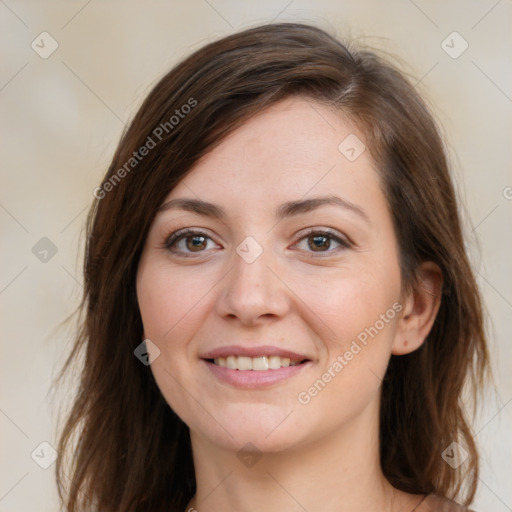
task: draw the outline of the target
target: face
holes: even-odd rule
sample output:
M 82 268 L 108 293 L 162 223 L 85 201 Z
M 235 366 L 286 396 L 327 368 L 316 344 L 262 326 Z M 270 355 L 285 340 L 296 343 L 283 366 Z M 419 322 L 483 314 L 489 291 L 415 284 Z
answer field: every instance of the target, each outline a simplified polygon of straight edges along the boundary
M 396 239 L 377 171 L 366 149 L 358 156 L 364 136 L 340 114 L 303 98 L 287 98 L 253 117 L 204 157 L 167 196 L 148 233 L 137 274 L 137 295 L 150 354 L 155 358 L 150 367 L 164 398 L 190 428 L 192 436 L 233 451 L 250 442 L 264 452 L 290 450 L 349 429 L 371 410 L 376 422 L 381 383 L 397 333 L 401 308 L 401 281 Z

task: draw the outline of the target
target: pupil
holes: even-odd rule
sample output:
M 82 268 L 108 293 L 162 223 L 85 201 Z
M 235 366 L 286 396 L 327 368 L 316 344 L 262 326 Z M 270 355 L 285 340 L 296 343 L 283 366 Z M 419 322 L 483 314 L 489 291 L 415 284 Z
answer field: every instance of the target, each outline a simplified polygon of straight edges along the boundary
M 192 237 L 189 237 L 188 240 L 193 242 L 191 243 L 190 243 L 188 248 L 193 250 L 196 249 L 200 249 L 204 248 L 205 244 L 205 237 L 201 236 L 196 236 Z
M 326 248 L 328 248 L 329 244 L 329 240 L 328 237 L 322 236 L 315 236 L 310 238 L 313 240 L 313 246 L 310 242 L 309 246 L 311 249 L 316 250 Z

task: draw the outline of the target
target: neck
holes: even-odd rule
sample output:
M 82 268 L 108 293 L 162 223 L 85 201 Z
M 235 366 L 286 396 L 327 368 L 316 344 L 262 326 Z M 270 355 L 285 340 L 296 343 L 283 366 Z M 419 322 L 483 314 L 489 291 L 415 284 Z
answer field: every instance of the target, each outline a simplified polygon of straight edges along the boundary
M 191 508 L 201 512 L 233 511 L 244 512 L 263 510 L 267 512 L 317 510 L 321 507 L 323 512 L 344 512 L 360 510 L 379 510 L 384 511 L 399 510 L 398 501 L 405 505 L 409 500 L 400 491 L 395 491 L 382 474 L 379 461 L 378 418 L 378 403 L 343 428 L 331 432 L 314 441 L 304 442 L 290 450 L 257 454 L 254 459 L 238 458 L 236 452 L 224 449 L 193 432 L 191 436 L 196 476 L 197 491 L 187 510 Z

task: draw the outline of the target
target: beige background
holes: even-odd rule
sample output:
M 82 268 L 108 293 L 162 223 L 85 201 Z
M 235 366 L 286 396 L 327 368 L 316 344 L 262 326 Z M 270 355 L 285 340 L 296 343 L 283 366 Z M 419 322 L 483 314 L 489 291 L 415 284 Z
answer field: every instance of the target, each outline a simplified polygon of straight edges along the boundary
M 427 91 L 444 129 L 464 205 L 468 242 L 491 319 L 492 354 L 497 384 L 474 424 L 483 456 L 483 470 L 475 510 L 482 512 L 512 511 L 512 412 L 511 341 L 512 279 L 510 270 L 512 205 L 511 142 L 512 75 L 510 66 L 512 5 L 510 0 L 454 1 L 396 0 L 388 1 L 330 0 L 317 1 L 297 0 L 238 2 L 228 0 L 148 1 L 144 2 L 0 0 L 1 73 L 0 78 L 1 160 L 0 221 L 2 241 L 0 277 L 1 334 L 0 443 L 0 511 L 58 511 L 52 464 L 46 470 L 39 466 L 51 463 L 51 448 L 42 442 L 55 446 L 57 403 L 50 407 L 49 385 L 68 342 L 69 332 L 55 328 L 76 306 L 81 290 L 81 231 L 94 188 L 98 185 L 124 127 L 154 82 L 182 57 L 210 40 L 250 25 L 278 20 L 312 22 L 341 36 L 363 41 L 391 52 L 407 62 L 420 90 Z M 467 41 L 469 48 L 456 59 L 446 53 L 441 44 L 454 30 L 461 34 L 447 40 L 454 54 Z M 32 40 L 41 54 L 52 49 L 49 36 L 37 36 L 45 30 L 58 44 L 56 51 L 44 60 L 31 46 Z M 57 251 L 53 256 L 48 241 L 38 242 L 47 236 Z

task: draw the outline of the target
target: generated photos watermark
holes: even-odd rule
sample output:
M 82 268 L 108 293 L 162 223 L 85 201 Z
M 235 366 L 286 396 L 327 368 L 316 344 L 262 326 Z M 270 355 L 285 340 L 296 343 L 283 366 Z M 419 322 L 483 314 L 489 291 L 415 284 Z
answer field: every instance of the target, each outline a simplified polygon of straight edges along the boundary
M 347 366 L 362 349 L 368 345 L 369 341 L 379 334 L 390 321 L 394 319 L 396 315 L 402 311 L 403 307 L 401 303 L 396 302 L 384 313 L 380 314 L 379 319 L 374 322 L 375 323 L 361 331 L 351 343 L 349 348 L 344 353 L 337 356 L 335 360 L 323 374 L 306 390 L 299 393 L 297 398 L 300 404 L 305 405 L 309 404 L 314 397 L 315 397 Z
M 122 179 L 128 175 L 138 164 L 143 158 L 149 154 L 163 138 L 178 126 L 182 119 L 186 117 L 198 103 L 197 100 L 192 97 L 178 109 L 175 109 L 175 114 L 170 117 L 168 121 L 164 122 L 157 126 L 147 138 L 145 142 L 138 150 L 133 152 L 131 157 L 101 186 L 94 189 L 93 194 L 97 199 L 102 199 L 120 183 Z

